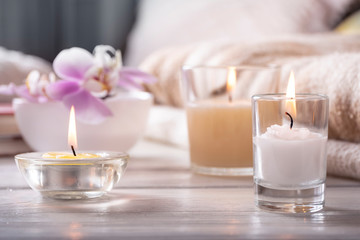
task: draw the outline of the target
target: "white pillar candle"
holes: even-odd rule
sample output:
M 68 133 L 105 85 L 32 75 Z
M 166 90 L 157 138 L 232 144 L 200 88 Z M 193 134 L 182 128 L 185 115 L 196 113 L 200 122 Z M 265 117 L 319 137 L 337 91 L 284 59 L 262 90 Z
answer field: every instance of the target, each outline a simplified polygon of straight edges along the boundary
M 303 185 L 304 187 L 313 185 L 324 180 L 326 176 L 326 155 L 325 157 L 327 137 L 317 133 L 313 132 L 306 128 L 294 128 L 290 129 L 289 125 L 273 125 L 268 127 L 266 132 L 258 137 L 254 137 L 253 142 L 254 142 L 257 159 L 256 158 L 257 179 L 264 186 L 268 185 L 280 187 L 286 187 Z

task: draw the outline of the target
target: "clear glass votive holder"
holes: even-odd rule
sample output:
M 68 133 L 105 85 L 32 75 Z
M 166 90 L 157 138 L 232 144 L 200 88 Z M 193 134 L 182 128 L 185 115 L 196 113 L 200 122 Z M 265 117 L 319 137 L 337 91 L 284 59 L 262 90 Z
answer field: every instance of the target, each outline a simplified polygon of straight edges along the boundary
M 125 171 L 129 157 L 126 153 L 116 152 L 102 152 L 88 151 L 87 153 L 99 155 L 95 158 L 73 159 L 42 158 L 44 152 L 34 152 L 15 155 L 15 160 L 19 170 L 24 177 L 26 181 L 33 190 L 40 192 L 42 196 L 57 199 L 84 199 L 100 197 L 112 189 L 114 185 L 118 182 Z
M 253 175 L 252 137 L 251 97 L 254 93 L 254 89 L 258 92 L 273 92 L 277 90 L 275 84 L 280 77 L 280 68 L 276 66 L 183 66 L 182 73 L 182 85 L 185 96 L 189 141 L 191 165 L 192 172 L 211 175 L 234 176 Z
M 326 174 L 326 148 L 328 133 L 328 122 L 329 102 L 327 96 L 314 94 L 297 94 L 294 99 L 288 97 L 284 94 L 265 94 L 252 96 L 253 124 L 254 175 L 256 205 L 262 209 L 283 212 L 305 213 L 320 211 L 324 206 L 324 198 Z

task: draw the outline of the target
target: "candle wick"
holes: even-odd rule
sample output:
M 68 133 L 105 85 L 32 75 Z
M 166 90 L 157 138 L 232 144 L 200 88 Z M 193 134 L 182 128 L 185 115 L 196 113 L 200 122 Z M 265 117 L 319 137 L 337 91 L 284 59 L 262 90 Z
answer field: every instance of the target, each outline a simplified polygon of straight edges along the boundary
M 74 157 L 75 155 L 76 157 L 76 153 L 74 148 L 72 144 L 71 147 Z
M 291 115 L 287 112 L 284 113 L 290 117 L 290 122 L 291 120 L 290 125 L 290 129 L 292 129 L 293 125 L 293 119 Z
M 232 102 L 232 96 L 229 92 L 228 97 L 229 102 Z

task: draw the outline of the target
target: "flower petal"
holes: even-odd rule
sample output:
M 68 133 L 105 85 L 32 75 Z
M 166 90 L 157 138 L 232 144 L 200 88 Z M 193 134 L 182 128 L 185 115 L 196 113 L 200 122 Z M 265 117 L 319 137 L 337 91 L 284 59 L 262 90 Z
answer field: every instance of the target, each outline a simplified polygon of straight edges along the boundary
M 30 94 L 34 95 L 38 94 L 38 87 L 40 76 L 40 72 L 36 70 L 32 70 L 27 76 L 25 82 L 26 80 L 26 83 L 28 90 Z
M 105 120 L 108 117 L 113 115 L 109 108 L 99 99 L 95 97 L 90 93 L 81 87 L 79 90 L 71 94 L 67 95 L 63 98 L 63 102 L 66 107 L 70 109 L 72 105 L 75 107 L 76 115 L 77 119 L 85 123 L 92 124 L 98 124 Z
M 118 86 L 119 86 L 127 90 L 138 89 L 142 90 L 144 89 L 143 86 L 135 81 L 134 81 L 130 78 L 123 76 L 122 77 L 118 82 Z
M 93 52 L 95 60 L 95 61 L 99 67 L 100 66 L 104 68 L 109 68 L 113 65 L 114 59 L 116 55 L 116 52 L 114 48 L 108 45 L 98 45 L 94 48 Z
M 120 71 L 120 82 L 122 77 L 125 77 L 134 81 L 136 81 L 144 83 L 154 83 L 158 80 L 155 77 L 149 74 L 131 67 L 122 67 Z
M 80 86 L 78 82 L 72 81 L 62 81 L 60 80 L 48 85 L 46 88 L 46 93 L 51 99 L 58 100 L 62 100 L 64 96 L 75 92 L 79 90 L 80 88 Z
M 15 91 L 15 94 L 31 102 L 38 102 L 38 101 L 37 97 L 34 96 L 30 94 L 28 89 L 26 85 L 20 85 L 22 86 L 17 86 L 14 91 Z
M 15 93 L 16 85 L 14 83 L 10 83 L 7 85 L 0 85 L 0 94 L 3 95 L 14 95 Z
M 106 88 L 106 86 L 102 83 L 99 81 L 97 81 L 93 79 L 90 79 L 86 81 L 83 85 L 83 87 L 90 91 L 91 92 L 101 92 L 105 90 Z
M 44 103 L 49 101 L 49 99 L 45 96 L 38 96 L 37 98 L 37 102 L 40 103 Z
M 86 72 L 94 63 L 94 59 L 92 55 L 84 49 L 75 47 L 74 48 L 66 49 L 60 52 L 54 60 L 53 67 L 55 72 L 60 78 L 68 80 L 83 80 Z

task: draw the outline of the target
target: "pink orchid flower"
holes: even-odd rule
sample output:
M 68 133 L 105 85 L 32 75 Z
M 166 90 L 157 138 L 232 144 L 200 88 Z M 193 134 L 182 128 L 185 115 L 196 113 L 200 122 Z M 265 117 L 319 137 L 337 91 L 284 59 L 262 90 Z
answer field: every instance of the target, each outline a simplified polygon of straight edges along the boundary
M 115 94 L 118 87 L 128 90 L 131 89 L 142 89 L 142 83 L 152 83 L 156 81 L 155 77 L 135 69 L 122 66 L 121 55 L 119 50 L 115 51 L 111 46 L 100 45 L 95 47 L 93 55 L 83 49 L 75 47 L 61 51 L 54 60 L 53 65 L 54 71 L 62 80 L 48 86 L 45 90 L 52 99 L 62 101 L 69 110 L 73 104 L 75 107 L 78 119 L 88 123 L 96 124 L 101 122 L 107 117 L 112 116 L 112 113 L 100 98 L 104 99 Z
M 25 85 L 16 86 L 13 82 L 7 85 L 0 85 L 0 94 L 7 95 L 16 95 L 29 101 L 29 102 L 42 103 L 51 100 L 48 95 L 46 90 L 49 85 L 55 82 L 55 76 L 52 72 L 49 75 L 41 74 L 37 71 L 33 69 L 27 76 L 25 80 Z
M 142 89 L 142 83 L 154 83 L 156 80 L 153 76 L 132 68 L 122 66 L 121 54 L 119 50 L 115 51 L 111 46 L 100 45 L 95 47 L 93 55 L 84 49 L 75 47 L 61 51 L 54 60 L 53 64 L 53 68 L 60 80 L 55 81 L 55 75 L 51 74 L 48 76 L 42 75 L 37 71 L 30 72 L 26 80 L 24 85 L 18 86 L 12 83 L 0 86 L 0 94 L 11 95 L 17 95 L 31 102 L 43 103 L 49 101 L 62 101 L 65 106 L 70 110 L 71 106 L 75 107 L 78 120 L 91 124 L 98 124 L 110 116 L 112 116 L 112 112 L 102 100 L 116 94 L 116 91 L 120 88 L 127 90 L 136 89 Z

